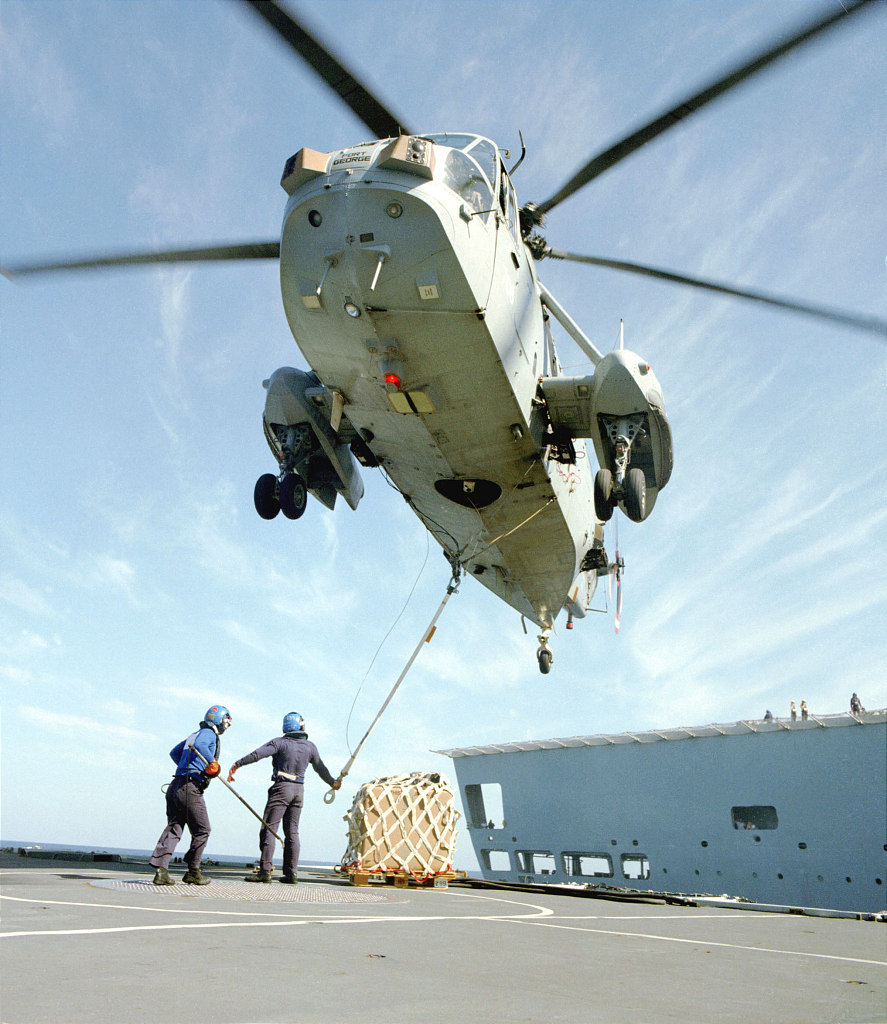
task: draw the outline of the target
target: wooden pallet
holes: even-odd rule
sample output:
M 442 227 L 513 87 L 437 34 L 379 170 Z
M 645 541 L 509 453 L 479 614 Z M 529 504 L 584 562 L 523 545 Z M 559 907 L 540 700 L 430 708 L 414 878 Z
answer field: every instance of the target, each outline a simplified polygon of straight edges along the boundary
M 463 879 L 467 877 L 467 872 L 455 871 L 438 873 L 426 879 L 416 879 L 413 874 L 405 870 L 389 869 L 371 872 L 349 867 L 342 872 L 347 873 L 351 884 L 357 886 L 392 885 L 396 888 L 407 888 L 412 885 L 418 887 L 440 889 L 446 889 L 450 881 Z

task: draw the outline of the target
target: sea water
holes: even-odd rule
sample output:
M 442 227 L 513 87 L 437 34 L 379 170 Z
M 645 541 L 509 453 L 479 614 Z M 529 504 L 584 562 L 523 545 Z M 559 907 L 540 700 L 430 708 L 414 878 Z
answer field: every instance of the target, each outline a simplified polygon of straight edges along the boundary
M 0 848 L 16 852 L 21 849 L 38 854 L 42 852 L 49 853 L 68 851 L 89 854 L 107 854 L 118 855 L 122 858 L 147 861 L 151 855 L 152 850 L 114 847 L 100 845 L 90 846 L 71 844 L 59 844 L 9 840 L 2 838 L 0 842 Z M 222 865 L 252 866 L 259 860 L 255 854 L 227 855 L 214 854 L 203 859 L 204 865 L 215 863 Z M 307 868 L 313 866 L 332 867 L 334 862 L 313 861 L 315 862 L 300 862 L 300 866 Z

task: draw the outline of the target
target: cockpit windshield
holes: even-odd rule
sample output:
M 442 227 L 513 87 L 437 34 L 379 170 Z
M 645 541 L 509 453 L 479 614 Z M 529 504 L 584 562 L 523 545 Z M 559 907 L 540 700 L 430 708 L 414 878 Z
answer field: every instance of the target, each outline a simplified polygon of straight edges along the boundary
M 486 215 L 492 212 L 494 188 L 497 180 L 498 156 L 496 149 L 490 141 L 474 135 L 454 133 L 439 133 L 422 136 L 443 146 L 451 147 L 453 151 L 448 154 L 444 166 L 443 181 L 464 199 L 476 214 Z
M 460 149 L 466 149 L 478 140 L 477 136 L 469 134 L 453 133 L 434 133 L 436 134 L 424 135 L 422 137 L 439 144 L 453 148 Z

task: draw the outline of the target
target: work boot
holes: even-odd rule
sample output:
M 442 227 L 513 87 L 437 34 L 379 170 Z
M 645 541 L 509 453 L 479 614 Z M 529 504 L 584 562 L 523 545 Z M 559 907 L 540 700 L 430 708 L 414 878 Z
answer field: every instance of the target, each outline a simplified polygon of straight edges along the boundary
M 282 883 L 287 884 L 293 885 L 297 884 L 298 880 L 296 874 L 284 873 L 280 880 Z
M 248 882 L 265 883 L 270 883 L 272 880 L 272 869 L 256 869 L 253 874 L 245 876 L 244 880 Z
M 211 879 L 201 873 L 199 866 L 198 868 L 190 868 L 183 877 L 182 881 L 186 884 L 199 885 L 205 885 L 210 884 Z
M 167 869 L 162 867 L 157 867 L 153 882 L 154 885 L 175 885 L 175 881 L 171 878 Z

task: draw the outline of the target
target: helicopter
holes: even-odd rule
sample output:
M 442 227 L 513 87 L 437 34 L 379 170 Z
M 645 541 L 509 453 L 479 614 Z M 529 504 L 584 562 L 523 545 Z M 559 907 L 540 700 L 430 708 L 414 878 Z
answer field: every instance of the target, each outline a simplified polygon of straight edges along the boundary
M 260 475 L 253 498 L 259 516 L 301 518 L 310 495 L 331 509 L 339 497 L 355 510 L 364 494 L 360 468 L 380 466 L 444 550 L 455 573 L 464 570 L 540 627 L 538 665 L 546 673 L 552 660 L 548 637 L 559 612 L 580 618 L 588 609 L 598 576 L 615 571 L 603 547 L 603 526 L 616 511 L 639 523 L 648 517 L 673 468 L 671 437 L 659 383 L 647 361 L 622 347 L 603 356 L 540 281 L 535 264 L 545 258 L 612 266 L 612 261 L 554 250 L 539 234 L 545 214 L 658 134 L 782 55 L 866 6 L 849 4 L 747 62 L 594 159 L 546 202 L 519 206 L 511 179 L 494 141 L 469 133 L 415 133 L 388 111 L 278 3 L 254 2 L 249 5 L 333 87 L 375 137 L 325 154 L 302 148 L 285 166 L 281 182 L 288 196 L 280 241 L 10 267 L 9 274 L 105 265 L 227 259 L 279 259 L 285 316 L 312 371 L 283 367 L 267 378 L 263 424 L 277 472 Z M 620 268 L 881 331 L 884 325 L 850 315 L 634 264 Z M 554 319 L 596 367 L 593 374 L 573 378 L 564 372 L 551 336 Z M 594 476 L 575 472 L 590 439 L 600 468 Z

